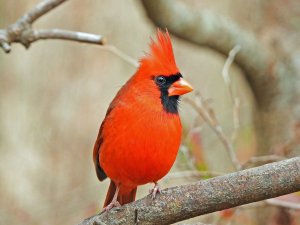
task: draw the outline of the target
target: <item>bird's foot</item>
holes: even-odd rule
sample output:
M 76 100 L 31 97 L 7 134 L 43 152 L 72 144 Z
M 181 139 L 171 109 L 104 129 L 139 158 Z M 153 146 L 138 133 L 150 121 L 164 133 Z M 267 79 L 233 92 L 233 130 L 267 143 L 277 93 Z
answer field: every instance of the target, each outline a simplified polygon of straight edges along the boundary
M 162 190 L 161 190 L 159 185 L 156 183 L 155 182 L 155 186 L 151 189 L 149 190 L 149 194 L 150 194 L 152 199 L 156 199 L 155 198 L 158 192 L 159 193 L 161 194 L 162 192 Z
M 116 207 L 120 207 L 121 206 L 119 202 L 117 200 L 113 200 L 110 204 L 103 208 L 102 212 L 107 212 L 111 210 L 112 208 Z

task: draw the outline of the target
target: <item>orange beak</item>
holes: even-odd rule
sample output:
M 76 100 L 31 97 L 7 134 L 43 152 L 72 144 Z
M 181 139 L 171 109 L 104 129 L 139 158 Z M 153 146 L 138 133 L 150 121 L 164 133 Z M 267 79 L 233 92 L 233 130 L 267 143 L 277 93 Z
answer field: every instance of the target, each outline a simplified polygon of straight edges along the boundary
M 182 95 L 191 92 L 193 90 L 192 86 L 185 80 L 182 78 L 179 79 L 179 80 L 175 82 L 169 87 L 168 92 L 168 96 Z

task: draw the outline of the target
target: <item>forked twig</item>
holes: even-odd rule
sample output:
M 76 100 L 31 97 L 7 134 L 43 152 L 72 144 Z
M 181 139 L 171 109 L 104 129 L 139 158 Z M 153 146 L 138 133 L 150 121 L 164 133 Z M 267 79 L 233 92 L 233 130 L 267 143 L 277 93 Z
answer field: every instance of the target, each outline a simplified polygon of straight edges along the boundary
M 113 45 L 105 45 L 101 47 L 105 50 L 107 50 L 115 55 L 119 57 L 129 64 L 129 65 L 133 65 L 132 66 L 137 68 L 139 66 L 138 62 L 127 54 L 120 50 L 120 49 Z
M 212 109 L 207 107 L 203 98 L 198 91 L 196 96 L 198 101 L 194 101 L 190 99 L 186 98 L 185 100 L 190 104 L 209 125 L 212 129 L 218 136 L 228 152 L 232 162 L 237 171 L 241 169 L 241 165 L 238 161 L 232 143 L 228 140 L 216 118 Z M 239 107 L 240 103 L 239 98 L 234 95 L 231 81 L 229 73 L 229 69 L 234 60 L 235 56 L 241 48 L 240 45 L 236 45 L 229 53 L 229 55 L 226 61 L 222 70 L 222 76 L 226 85 L 228 88 L 233 106 L 233 111 L 234 131 L 232 135 L 232 141 L 235 140 L 240 124 L 239 115 Z
M 240 99 L 234 95 L 232 84 L 229 72 L 230 67 L 232 64 L 237 53 L 241 50 L 241 46 L 240 45 L 236 45 L 229 53 L 228 58 L 227 58 L 222 70 L 222 76 L 225 83 L 228 89 L 230 96 L 231 101 L 233 106 L 233 120 L 234 130 L 231 137 L 232 141 L 233 141 L 236 139 L 238 128 L 239 130 L 240 124 L 239 112 L 240 108 Z
M 20 43 L 28 49 L 32 43 L 39 40 L 52 39 L 58 39 L 89 43 L 99 45 L 103 45 L 105 41 L 101 35 L 98 35 L 80 32 L 72 31 L 57 29 L 33 29 L 32 26 L 35 21 L 50 11 L 68 0 L 44 0 L 39 3 L 32 9 L 21 17 L 16 22 L 5 29 L 0 29 L 0 47 L 8 54 L 11 50 L 11 43 Z
M 219 138 L 225 147 L 236 170 L 240 170 L 241 169 L 241 165 L 238 160 L 235 153 L 234 149 L 231 143 L 226 136 L 223 131 L 222 128 L 213 114 L 207 110 L 207 108 L 201 95 L 198 93 L 199 98 L 196 98 L 197 102 L 188 98 L 185 98 L 185 101 L 192 106 L 192 108 L 198 112 L 199 114 L 207 123 L 216 134 Z

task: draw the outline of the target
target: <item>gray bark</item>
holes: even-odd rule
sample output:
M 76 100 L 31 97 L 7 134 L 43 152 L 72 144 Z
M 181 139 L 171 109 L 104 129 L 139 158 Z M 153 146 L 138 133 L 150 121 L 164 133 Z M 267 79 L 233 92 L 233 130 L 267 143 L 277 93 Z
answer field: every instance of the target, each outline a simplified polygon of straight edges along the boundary
M 300 156 L 287 160 L 274 163 L 213 178 L 188 185 L 174 187 L 163 190 L 163 193 L 153 200 L 148 196 L 134 202 L 101 214 L 94 216 L 83 221 L 80 225 L 97 225 L 109 224 L 113 225 L 140 224 L 146 225 L 169 224 L 184 220 L 190 218 L 249 203 L 263 200 L 298 191 L 300 190 Z

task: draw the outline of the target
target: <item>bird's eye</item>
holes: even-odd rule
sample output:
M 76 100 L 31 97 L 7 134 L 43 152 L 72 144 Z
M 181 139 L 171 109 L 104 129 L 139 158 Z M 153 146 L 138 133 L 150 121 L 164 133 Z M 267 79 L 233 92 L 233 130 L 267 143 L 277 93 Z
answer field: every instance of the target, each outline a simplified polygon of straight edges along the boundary
M 155 78 L 156 83 L 160 85 L 162 85 L 166 83 L 166 78 L 162 76 L 159 76 Z

